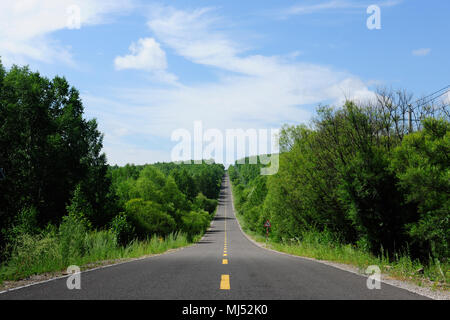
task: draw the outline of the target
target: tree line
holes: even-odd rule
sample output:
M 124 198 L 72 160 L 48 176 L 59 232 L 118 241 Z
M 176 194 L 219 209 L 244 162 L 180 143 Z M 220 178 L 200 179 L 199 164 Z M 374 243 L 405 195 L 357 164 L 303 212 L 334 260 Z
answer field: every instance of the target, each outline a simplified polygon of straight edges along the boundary
M 156 163 L 157 164 L 140 166 L 128 165 L 121 167 L 110 167 L 109 174 L 114 192 L 117 197 L 118 206 L 122 209 L 120 214 L 112 220 L 112 226 L 122 242 L 127 242 L 136 235 L 140 238 L 144 238 L 150 234 L 167 235 L 176 231 L 185 232 L 190 238 L 205 231 L 209 224 L 217 204 L 224 167 L 220 164 L 196 164 Z
M 272 176 L 259 176 L 259 166 L 237 163 L 229 168 L 237 208 L 251 229 L 262 234 L 266 231 L 263 226 L 265 220 L 270 219 L 272 226 L 272 237 L 278 241 L 301 239 L 303 234 L 312 230 L 326 234 L 341 243 L 352 244 L 376 254 L 386 254 L 393 257 L 400 252 L 424 261 L 435 258 L 447 264 L 449 258 L 450 212 L 450 126 L 447 106 L 414 106 L 414 112 L 422 116 L 416 121 L 410 121 L 411 112 L 406 94 L 402 92 L 388 94 L 384 91 L 378 93 L 377 104 L 364 104 L 347 101 L 341 108 L 319 107 L 315 118 L 309 125 L 283 126 L 280 135 L 280 160 L 278 173 Z
M 99 234 L 110 242 L 111 246 L 121 245 L 125 246 L 134 240 L 142 240 L 155 236 L 163 238 L 181 232 L 191 239 L 206 229 L 215 210 L 224 169 L 223 165 L 215 164 L 190 165 L 186 164 L 162 163 L 141 166 L 127 165 L 123 167 L 109 166 L 102 150 L 103 135 L 99 130 L 95 119 L 88 120 L 83 117 L 84 108 L 78 91 L 63 77 L 46 78 L 26 67 L 13 66 L 7 71 L 0 61 L 0 260 L 3 265 L 15 259 L 21 264 L 24 257 L 22 250 L 47 253 L 57 247 L 61 252 L 56 259 L 64 259 L 76 254 L 83 255 L 90 246 L 89 239 L 95 239 L 95 235 L 87 237 L 87 233 L 104 232 Z

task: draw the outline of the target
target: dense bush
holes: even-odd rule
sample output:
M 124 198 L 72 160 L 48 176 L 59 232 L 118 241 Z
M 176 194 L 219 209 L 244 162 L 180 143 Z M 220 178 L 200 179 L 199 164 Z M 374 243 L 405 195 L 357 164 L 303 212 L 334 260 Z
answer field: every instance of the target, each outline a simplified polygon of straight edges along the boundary
M 188 236 L 191 239 L 196 235 L 203 233 L 209 225 L 210 219 L 208 212 L 202 210 L 200 211 L 191 211 L 183 214 L 182 219 L 183 224 L 182 229 Z
M 132 199 L 125 204 L 125 211 L 129 220 L 134 228 L 136 236 L 141 239 L 153 236 L 154 234 L 162 236 L 167 235 L 176 230 L 176 222 L 170 215 L 163 211 L 161 206 L 157 203 L 140 199 Z
M 218 200 L 214 199 L 209 199 L 201 193 L 199 193 L 195 199 L 193 204 L 196 209 L 204 210 L 211 214 L 214 212 L 217 206 L 218 202 Z
M 70 259 L 75 259 L 80 257 L 86 254 L 85 238 L 88 230 L 88 223 L 86 219 L 80 214 L 71 213 L 64 217 L 62 222 L 59 227 L 59 243 L 60 241 L 62 260 L 64 264 L 69 264 Z
M 110 224 L 110 229 L 116 237 L 118 242 L 122 245 L 124 245 L 128 243 L 135 238 L 135 230 L 124 212 L 121 212 L 113 218 Z

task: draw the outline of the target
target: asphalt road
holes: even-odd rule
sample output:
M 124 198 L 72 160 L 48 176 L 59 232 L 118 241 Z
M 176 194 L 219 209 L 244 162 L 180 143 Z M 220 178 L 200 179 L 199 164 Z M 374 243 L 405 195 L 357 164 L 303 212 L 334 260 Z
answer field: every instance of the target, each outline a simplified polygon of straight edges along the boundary
M 231 299 L 236 300 L 251 299 L 426 299 L 425 297 L 382 283 L 380 289 L 369 290 L 366 285 L 367 278 L 323 264 L 309 260 L 273 252 L 259 247 L 248 240 L 241 232 L 232 209 L 232 200 L 228 177 L 223 182 L 217 213 L 210 229 L 199 243 L 177 251 L 109 267 L 81 273 L 81 290 L 68 290 L 66 284 L 66 278 L 59 279 L 7 292 L 0 295 L 0 299 L 185 299 L 189 300 L 216 299 Z

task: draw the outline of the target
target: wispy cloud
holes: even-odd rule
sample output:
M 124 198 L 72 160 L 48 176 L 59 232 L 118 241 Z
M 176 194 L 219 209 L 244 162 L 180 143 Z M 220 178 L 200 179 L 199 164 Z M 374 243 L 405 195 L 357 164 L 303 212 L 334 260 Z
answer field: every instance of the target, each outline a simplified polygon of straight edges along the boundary
M 153 7 L 148 23 L 148 26 L 155 36 L 167 46 L 175 50 L 177 54 L 186 58 L 196 63 L 213 66 L 233 68 L 230 63 L 235 56 L 244 50 L 222 33 L 214 30 L 214 26 L 220 21 L 220 17 L 210 14 L 213 8 L 202 8 L 190 11 L 177 10 L 171 7 Z
M 247 54 L 246 45 L 234 40 L 233 34 L 220 28 L 226 22 L 214 9 L 204 8 L 188 11 L 175 9 L 171 7 L 161 7 L 153 10 L 148 22 L 148 26 L 156 40 L 166 49 L 190 61 L 219 71 L 216 80 L 189 85 L 185 84 L 159 89 L 149 86 L 145 88 L 114 88 L 110 97 L 103 100 L 90 96 L 84 97 L 89 105 L 95 105 L 97 110 L 108 110 L 93 114 L 106 129 L 105 144 L 111 148 L 118 146 L 128 137 L 137 136 L 156 137 L 160 139 L 169 139 L 173 130 L 180 128 L 192 129 L 193 121 L 201 120 L 206 128 L 215 128 L 222 130 L 233 128 L 276 128 L 285 123 L 296 123 L 308 121 L 312 115 L 310 106 L 321 102 L 340 103 L 344 98 L 366 99 L 374 96 L 362 80 L 351 74 L 320 65 L 300 62 L 290 57 Z M 170 150 L 166 150 L 166 161 L 170 161 Z M 147 148 L 142 145 L 135 148 Z
M 4 63 L 8 65 L 13 63 L 24 64 L 32 60 L 50 63 L 56 61 L 68 64 L 74 64 L 70 48 L 56 41 L 51 34 L 56 31 L 69 28 L 74 11 L 69 8 L 78 8 L 80 27 L 108 22 L 110 14 L 129 11 L 134 5 L 132 0 L 100 0 L 96 1 L 82 0 L 52 0 L 30 1 L 20 0 L 18 1 L 0 1 L 0 55 Z
M 319 13 L 330 11 L 335 11 L 345 9 L 363 9 L 374 3 L 367 1 L 334 0 L 330 1 L 316 1 L 306 0 L 308 1 L 303 1 L 290 7 L 281 10 L 278 14 L 281 17 L 287 17 L 293 15 L 301 15 Z M 403 0 L 387 0 L 385 1 L 380 1 L 374 4 L 376 4 L 381 7 L 391 7 L 400 4 Z
M 412 55 L 422 57 L 422 56 L 426 56 L 430 54 L 431 53 L 431 49 L 429 48 L 419 48 L 421 49 L 417 49 L 412 51 Z

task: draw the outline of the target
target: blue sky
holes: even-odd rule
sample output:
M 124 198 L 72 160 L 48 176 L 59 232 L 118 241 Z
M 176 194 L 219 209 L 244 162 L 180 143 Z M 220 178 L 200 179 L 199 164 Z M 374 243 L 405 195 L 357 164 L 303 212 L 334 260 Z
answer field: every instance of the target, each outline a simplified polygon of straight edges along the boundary
M 176 143 L 170 139 L 172 131 L 179 128 L 192 129 L 194 120 L 201 120 L 205 128 L 229 129 L 236 128 L 276 128 L 285 123 L 308 123 L 318 103 L 338 105 L 346 97 L 362 100 L 370 99 L 377 87 L 407 89 L 418 98 L 450 84 L 449 41 L 448 42 L 450 1 L 393 0 L 375 1 L 337 0 L 260 1 L 210 1 L 68 0 L 23 0 L 19 1 L 3 1 L 0 5 L 0 56 L 7 67 L 14 63 L 21 65 L 25 64 L 47 76 L 63 75 L 81 92 L 87 118 L 98 118 L 100 130 L 105 134 L 104 147 L 109 163 L 122 165 L 129 162 L 139 164 L 170 160 L 170 151 Z M 381 11 L 381 30 L 369 30 L 366 25 L 368 5 L 377 4 Z M 73 28 L 73 13 L 79 8 L 79 28 Z

